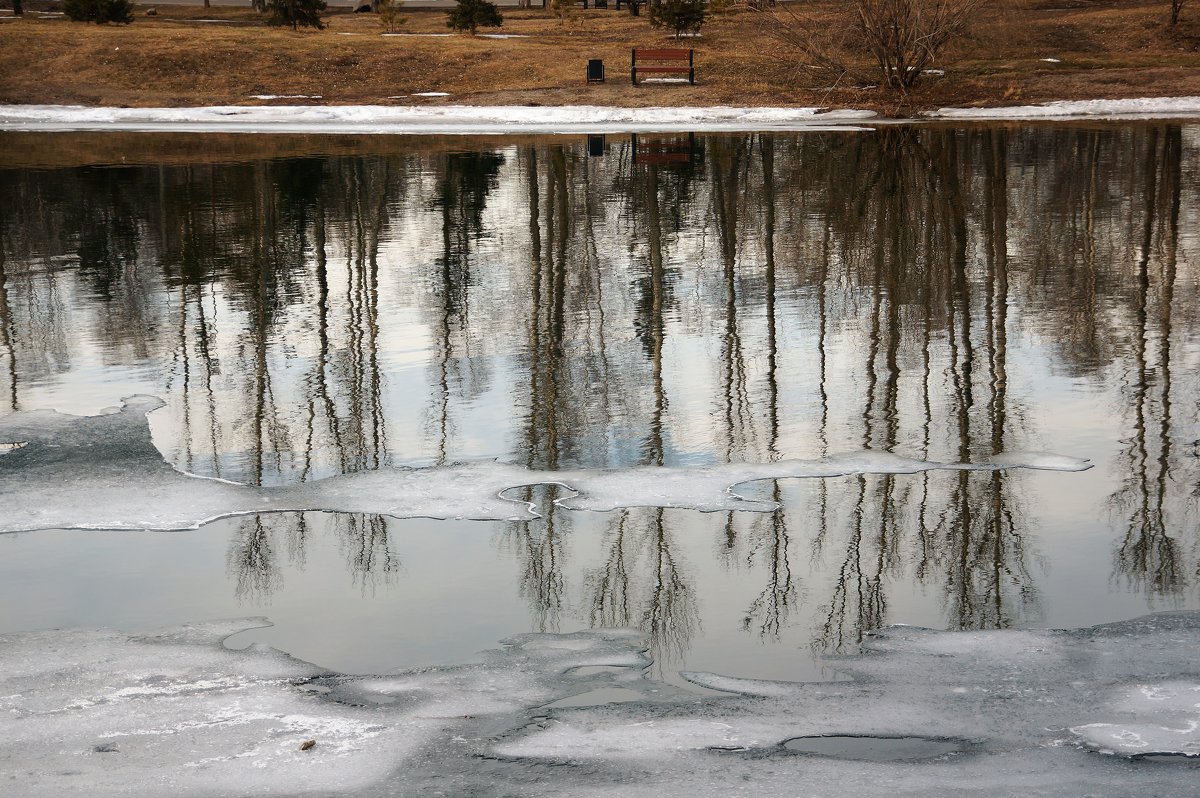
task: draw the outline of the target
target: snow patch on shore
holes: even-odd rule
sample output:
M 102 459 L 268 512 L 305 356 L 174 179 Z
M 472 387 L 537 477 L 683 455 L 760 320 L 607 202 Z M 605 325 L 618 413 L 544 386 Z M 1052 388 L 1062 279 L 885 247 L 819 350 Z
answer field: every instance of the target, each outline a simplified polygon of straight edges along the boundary
M 857 110 L 823 111 L 819 108 L 669 107 L 627 108 L 600 106 L 331 106 L 219 106 L 195 108 L 125 108 L 39 105 L 0 105 L 0 130 L 83 131 L 269 132 L 475 134 L 518 132 L 553 133 L 596 133 L 607 132 L 780 130 L 847 125 L 874 118 L 874 112 Z
M 55 131 L 110 131 L 433 134 L 664 132 L 676 131 L 709 132 L 761 130 L 864 130 L 862 122 L 882 122 L 872 110 L 764 107 L 658 107 L 630 108 L 588 105 L 570 106 L 383 106 L 379 105 L 273 106 L 219 106 L 188 108 L 124 108 L 44 105 L 0 105 L 0 130 Z M 1000 120 L 1200 118 L 1200 96 L 1114 100 L 1061 101 L 1037 105 L 996 108 L 943 108 L 924 115 L 921 120 Z
M 1098 119 L 1149 119 L 1172 118 L 1200 118 L 1200 97 L 1174 97 L 1170 98 L 1145 98 L 1109 100 L 1059 101 L 1035 105 L 994 108 L 943 108 L 928 114 L 929 118 L 976 120 L 1030 120 L 1079 118 Z

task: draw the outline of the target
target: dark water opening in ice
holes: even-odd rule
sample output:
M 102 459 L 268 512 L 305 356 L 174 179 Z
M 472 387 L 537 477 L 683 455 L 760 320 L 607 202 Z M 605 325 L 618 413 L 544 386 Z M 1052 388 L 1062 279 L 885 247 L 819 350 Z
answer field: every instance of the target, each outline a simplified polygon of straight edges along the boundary
M 793 752 L 860 761 L 879 762 L 892 762 L 938 758 L 969 751 L 969 744 L 959 741 L 920 737 L 885 737 L 838 735 L 794 738 L 783 742 L 783 748 Z
M 820 656 L 852 652 L 870 629 L 898 622 L 953 629 L 1085 626 L 1165 609 L 1200 609 L 1200 492 L 1200 127 L 1176 124 L 887 127 L 875 131 L 694 136 L 672 161 L 655 161 L 645 139 L 609 136 L 602 157 L 590 157 L 585 137 L 440 138 L 0 134 L 0 419 L 43 408 L 92 415 L 137 392 L 166 401 L 149 419 L 155 445 L 177 470 L 254 485 L 288 486 L 392 466 L 428 468 L 493 460 L 546 471 L 773 462 L 868 450 L 952 463 L 976 463 L 1014 452 L 1049 451 L 1092 461 L 1089 472 L 943 471 L 757 482 L 738 491 L 779 511 L 699 513 L 685 506 L 578 513 L 553 504 L 566 493 L 553 486 L 512 491 L 543 509 L 535 521 L 435 521 L 360 514 L 285 513 L 226 519 L 189 532 L 40 531 L 0 537 L 0 631 L 83 625 L 138 629 L 215 617 L 268 615 L 276 626 L 239 634 L 230 645 L 267 642 L 320 664 L 354 673 L 465 660 L 514 632 L 631 625 L 647 632 L 657 666 L 771 679 L 828 678 Z M 0 479 L 20 480 L 20 440 L 0 440 Z M 99 442 L 89 456 L 101 462 L 115 454 Z

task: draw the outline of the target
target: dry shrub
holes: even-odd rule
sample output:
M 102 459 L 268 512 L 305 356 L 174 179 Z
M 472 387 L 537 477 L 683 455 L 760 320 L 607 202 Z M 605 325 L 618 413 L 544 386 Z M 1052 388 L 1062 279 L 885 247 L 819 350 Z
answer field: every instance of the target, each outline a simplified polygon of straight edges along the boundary
M 817 18 L 796 11 L 793 5 L 782 5 L 768 13 L 774 36 L 799 54 L 802 66 L 822 75 L 835 86 L 848 79 L 859 84 L 872 81 L 861 64 L 874 62 L 874 80 L 884 87 L 905 91 L 913 86 L 927 69 L 937 63 L 949 44 L 965 33 L 973 16 L 986 0 L 854 0 L 831 17 Z

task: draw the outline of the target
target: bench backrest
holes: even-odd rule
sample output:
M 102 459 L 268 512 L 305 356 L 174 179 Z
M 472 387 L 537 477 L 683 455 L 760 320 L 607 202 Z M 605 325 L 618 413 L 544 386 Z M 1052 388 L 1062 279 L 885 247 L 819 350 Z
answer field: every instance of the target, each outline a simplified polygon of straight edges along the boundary
M 633 52 L 635 60 L 639 61 L 646 60 L 690 60 L 692 51 L 689 49 L 662 49 L 634 48 Z

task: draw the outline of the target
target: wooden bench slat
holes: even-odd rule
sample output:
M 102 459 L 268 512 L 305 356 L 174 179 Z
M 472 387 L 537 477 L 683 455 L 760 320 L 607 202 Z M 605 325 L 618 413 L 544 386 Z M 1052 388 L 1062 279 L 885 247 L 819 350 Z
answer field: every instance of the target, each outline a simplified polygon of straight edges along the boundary
M 685 66 L 643 66 L 639 65 L 636 70 L 640 73 L 644 72 L 665 73 L 689 73 L 692 68 Z
M 635 52 L 637 60 L 665 60 L 688 59 L 690 50 L 686 49 L 650 49 L 636 48 Z

